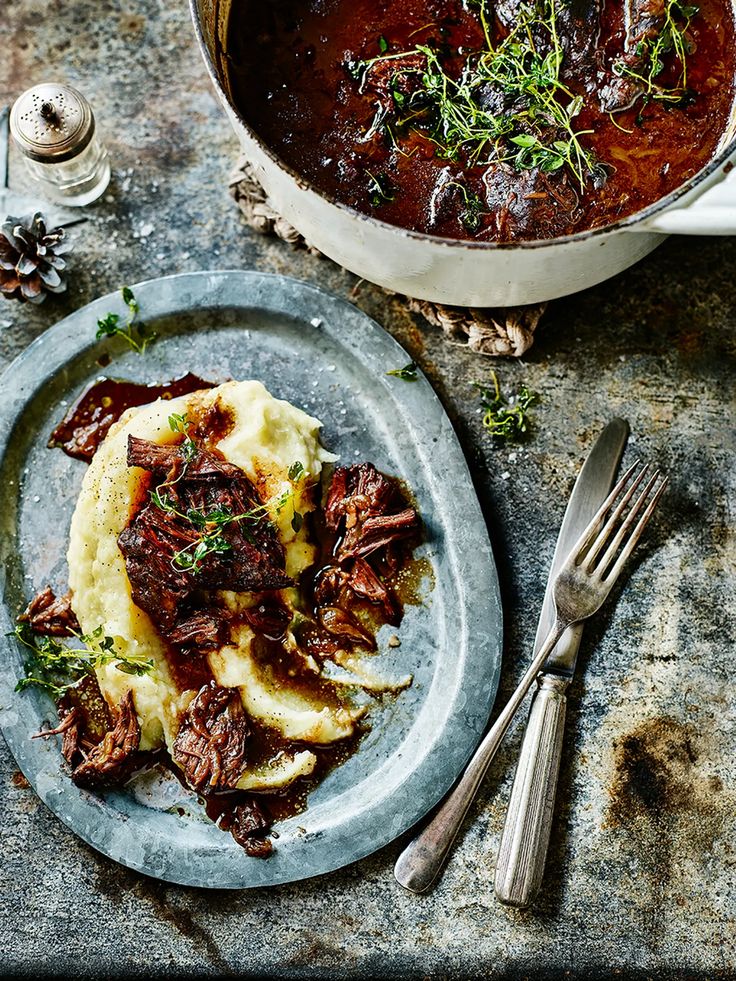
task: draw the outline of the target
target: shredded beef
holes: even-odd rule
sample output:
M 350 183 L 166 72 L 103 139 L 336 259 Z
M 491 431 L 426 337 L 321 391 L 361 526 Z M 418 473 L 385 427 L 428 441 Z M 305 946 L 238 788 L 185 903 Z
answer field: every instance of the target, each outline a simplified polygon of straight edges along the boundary
M 347 534 L 339 552 L 344 557 L 352 556 L 359 557 L 366 557 L 381 548 L 401 539 L 409 537 L 417 531 L 417 515 L 413 508 L 408 508 L 398 514 L 372 517 L 365 520 L 359 534 L 352 536 L 349 542 Z
M 45 738 L 56 735 L 62 735 L 62 755 L 69 764 L 73 763 L 76 755 L 79 751 L 81 720 L 81 714 L 78 707 L 74 707 L 63 716 L 58 726 L 52 729 L 46 729 L 34 734 L 31 738 Z
M 80 626 L 71 606 L 69 593 L 57 599 L 51 587 L 47 586 L 35 596 L 25 611 L 18 619 L 22 622 L 27 622 L 35 633 L 54 636 L 71 636 L 80 630 Z
M 218 649 L 227 642 L 229 622 L 229 617 L 221 610 L 212 608 L 195 612 L 186 618 L 178 621 L 173 629 L 168 633 L 168 638 L 171 643 L 185 649 L 191 648 L 201 651 Z
M 91 750 L 82 763 L 73 770 L 72 779 L 77 785 L 92 788 L 105 787 L 121 783 L 130 775 L 137 762 L 137 752 L 140 741 L 140 728 L 134 706 L 132 693 L 130 689 L 121 700 L 117 710 L 117 718 L 113 729 L 107 732 L 100 743 Z
M 246 764 L 246 747 L 251 733 L 238 690 L 219 686 L 213 681 L 201 688 L 188 707 L 173 745 L 173 758 L 183 769 L 188 782 L 197 792 L 230 790 L 235 788 Z
M 185 517 L 163 510 L 151 501 L 137 513 L 117 539 L 125 560 L 134 603 L 149 614 L 165 638 L 175 643 L 181 629 L 187 635 L 188 601 L 196 590 L 260 591 L 284 588 L 293 582 L 285 573 L 285 555 L 275 530 L 266 517 L 229 523 L 220 532 L 230 548 L 225 552 L 212 552 L 203 559 L 199 570 L 194 572 L 175 569 L 172 563 L 175 554 L 200 540 L 202 532 Z M 161 475 L 171 463 L 164 491 L 180 515 L 192 510 L 206 515 L 217 509 L 234 515 L 248 512 L 262 504 L 254 485 L 240 469 L 200 449 L 193 460 L 185 460 L 177 447 L 175 456 L 161 457 L 155 444 L 129 436 L 129 461 Z
M 323 607 L 318 610 L 319 619 L 322 626 L 327 632 L 352 644 L 357 644 L 374 649 L 376 645 L 373 637 L 358 621 L 350 612 L 338 607 Z
M 228 829 L 237 843 L 243 847 L 249 856 L 262 858 L 268 858 L 273 850 L 272 842 L 267 836 L 271 827 L 271 823 L 260 804 L 255 799 L 251 798 L 246 803 L 240 804 L 235 808 Z
M 355 558 L 348 582 L 349 588 L 358 596 L 374 604 L 381 606 L 386 617 L 389 621 L 393 620 L 397 613 L 395 599 L 390 591 L 367 561 L 361 558 Z
M 390 542 L 410 536 L 418 529 L 418 520 L 415 510 L 407 507 L 396 482 L 383 475 L 372 464 L 367 463 L 336 469 L 327 498 L 325 513 L 327 527 L 334 531 L 342 530 L 342 538 L 336 550 L 336 557 L 340 560 L 352 557 L 368 555 Z

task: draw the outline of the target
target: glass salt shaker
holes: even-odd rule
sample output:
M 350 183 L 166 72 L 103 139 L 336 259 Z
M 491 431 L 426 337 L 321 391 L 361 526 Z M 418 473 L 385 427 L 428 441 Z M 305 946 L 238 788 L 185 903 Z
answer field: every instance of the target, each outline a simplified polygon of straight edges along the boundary
M 75 206 L 86 205 L 98 198 L 107 188 L 111 173 L 107 151 L 95 135 L 95 121 L 91 106 L 80 92 L 65 84 L 47 83 L 30 88 L 18 98 L 11 111 L 10 128 L 14 141 L 26 160 L 29 173 L 42 186 L 41 195 L 54 203 Z

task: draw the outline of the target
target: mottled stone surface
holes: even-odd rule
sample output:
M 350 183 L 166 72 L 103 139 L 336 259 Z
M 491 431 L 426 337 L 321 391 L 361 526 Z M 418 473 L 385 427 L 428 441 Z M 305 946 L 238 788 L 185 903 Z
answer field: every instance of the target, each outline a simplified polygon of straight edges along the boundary
M 604 422 L 615 413 L 627 416 L 634 432 L 629 455 L 656 459 L 672 471 L 673 485 L 624 590 L 588 628 L 580 658 L 585 671 L 573 688 L 553 843 L 542 897 L 534 911 L 505 911 L 492 898 L 493 869 L 520 732 L 512 734 L 486 782 L 440 886 L 420 899 L 400 892 L 390 873 L 400 842 L 344 872 L 266 892 L 215 893 L 165 886 L 116 866 L 79 843 L 29 792 L 5 748 L 0 755 L 3 860 L 0 872 L 0 964 L 5 971 L 107 974 L 271 974 L 294 977 L 426 976 L 531 977 L 571 976 L 732 977 L 736 971 L 736 724 L 732 684 L 736 569 L 735 504 L 736 243 L 726 239 L 672 239 L 644 263 L 605 285 L 555 305 L 524 363 L 500 364 L 502 383 L 512 389 L 523 380 L 542 395 L 533 436 L 521 449 L 495 448 L 485 436 L 471 383 L 487 378 L 489 363 L 455 347 L 378 290 L 323 262 L 246 232 L 226 191 L 226 177 L 238 147 L 209 87 L 192 35 L 184 1 L 142 0 L 124 6 L 104 0 L 8 0 L 0 20 L 0 105 L 37 80 L 60 78 L 75 84 L 92 99 L 116 172 L 108 195 L 76 230 L 71 291 L 37 309 L 0 303 L 0 360 L 3 366 L 32 339 L 67 312 L 126 282 L 186 269 L 250 267 L 289 273 L 350 297 L 403 342 L 434 383 L 461 435 L 489 522 L 504 591 L 507 631 L 501 695 L 510 692 L 528 657 L 556 532 L 581 457 Z M 21 168 L 14 157 L 10 180 L 21 189 Z

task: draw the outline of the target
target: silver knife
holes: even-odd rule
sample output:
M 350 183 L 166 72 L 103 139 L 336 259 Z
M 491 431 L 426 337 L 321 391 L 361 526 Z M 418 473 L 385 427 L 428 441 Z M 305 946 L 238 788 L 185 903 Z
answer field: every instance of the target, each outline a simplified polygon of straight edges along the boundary
M 538 680 L 521 749 L 500 846 L 495 875 L 495 894 L 502 903 L 517 907 L 526 907 L 532 903 L 541 886 L 550 836 L 555 796 L 560 764 L 566 709 L 566 692 L 574 673 L 583 627 L 579 624 L 568 630 L 551 653 Z M 535 641 L 534 653 L 539 650 L 555 620 L 552 585 L 559 568 L 590 521 L 611 490 L 629 434 L 628 422 L 617 418 L 607 425 L 590 452 L 576 481 L 563 519 L 550 571 Z

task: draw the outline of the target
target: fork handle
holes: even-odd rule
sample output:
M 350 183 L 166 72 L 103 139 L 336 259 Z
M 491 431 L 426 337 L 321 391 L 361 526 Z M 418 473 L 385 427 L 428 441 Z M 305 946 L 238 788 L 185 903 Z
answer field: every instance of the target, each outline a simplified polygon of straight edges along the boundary
M 495 895 L 505 905 L 523 908 L 529 906 L 536 897 L 542 882 L 551 830 L 555 797 L 561 758 L 569 679 L 553 674 L 545 674 L 538 681 L 539 686 L 531 706 L 509 804 L 497 860 L 495 879 Z
M 464 818 L 517 710 L 551 652 L 571 622 L 558 617 L 544 642 L 509 700 L 486 735 L 468 764 L 459 781 L 447 796 L 428 823 L 406 847 L 397 860 L 394 873 L 399 884 L 410 891 L 420 893 L 430 888 L 440 872 Z

